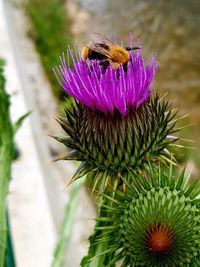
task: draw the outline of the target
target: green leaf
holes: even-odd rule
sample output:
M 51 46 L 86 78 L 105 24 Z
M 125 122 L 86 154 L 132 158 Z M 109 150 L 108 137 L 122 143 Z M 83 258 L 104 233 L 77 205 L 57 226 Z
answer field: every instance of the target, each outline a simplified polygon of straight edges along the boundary
M 30 111 L 28 112 L 23 115 L 14 123 L 13 130 L 14 134 L 16 134 L 16 133 L 21 126 L 24 121 L 32 112 L 33 111 Z

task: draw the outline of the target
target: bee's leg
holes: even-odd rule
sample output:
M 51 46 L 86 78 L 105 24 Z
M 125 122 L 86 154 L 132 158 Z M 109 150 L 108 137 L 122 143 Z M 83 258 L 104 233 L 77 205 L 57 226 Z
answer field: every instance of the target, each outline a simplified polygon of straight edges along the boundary
M 123 63 L 123 68 L 125 73 L 127 73 L 127 63 L 125 63 L 124 65 Z
M 103 68 L 103 72 L 104 74 L 110 64 L 108 60 L 106 59 L 107 60 L 103 60 L 99 63 Z

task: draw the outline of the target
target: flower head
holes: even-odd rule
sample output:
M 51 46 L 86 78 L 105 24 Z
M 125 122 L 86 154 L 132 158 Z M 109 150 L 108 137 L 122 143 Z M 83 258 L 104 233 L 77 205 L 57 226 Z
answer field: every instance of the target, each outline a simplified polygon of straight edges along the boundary
M 66 64 L 66 61 L 64 55 L 61 59 L 61 65 L 54 71 L 63 89 L 71 96 L 72 96 L 89 108 L 100 111 L 104 113 L 112 113 L 117 109 L 122 115 L 126 115 L 132 107 L 137 108 L 146 101 L 148 100 L 151 94 L 151 88 L 157 68 L 155 58 L 152 58 L 148 65 L 146 65 L 141 55 L 141 49 L 139 49 L 137 53 L 130 52 L 130 59 L 126 66 L 120 65 L 117 71 L 110 65 L 105 69 L 100 60 L 91 60 L 88 62 L 80 58 L 80 56 L 76 50 L 76 57 L 70 48 L 68 48 L 67 55 L 67 62 L 71 56 L 73 63 L 73 68 Z M 132 43 L 132 40 L 130 36 L 130 47 Z

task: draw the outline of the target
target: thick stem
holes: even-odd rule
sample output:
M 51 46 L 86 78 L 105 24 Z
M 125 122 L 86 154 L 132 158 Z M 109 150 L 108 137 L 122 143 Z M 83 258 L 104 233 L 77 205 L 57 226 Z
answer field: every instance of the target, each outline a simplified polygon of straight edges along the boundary
M 107 223 L 103 221 L 99 221 L 97 220 L 93 234 L 89 237 L 89 248 L 87 256 L 84 257 L 81 262 L 81 267 L 99 267 L 106 266 L 109 262 L 112 257 L 112 255 L 102 254 L 101 256 L 101 253 L 105 252 L 109 247 L 109 241 L 105 242 L 98 242 L 98 240 L 103 234 L 103 230 L 97 230 L 96 228 L 102 227 L 106 225 Z M 98 218 L 105 217 L 106 217 L 105 207 L 101 206 Z M 111 201 L 107 199 L 102 200 L 103 204 L 108 204 L 107 202 Z M 115 265 L 115 264 L 111 266 L 112 267 L 116 266 Z

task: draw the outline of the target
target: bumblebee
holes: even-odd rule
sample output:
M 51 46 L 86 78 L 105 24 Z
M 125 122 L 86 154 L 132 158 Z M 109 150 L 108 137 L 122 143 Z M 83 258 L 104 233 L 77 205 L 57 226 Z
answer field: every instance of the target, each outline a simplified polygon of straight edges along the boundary
M 86 42 L 85 46 L 82 51 L 82 59 L 85 60 L 89 59 L 90 60 L 96 59 L 101 61 L 101 66 L 102 64 L 105 70 L 110 64 L 113 69 L 118 69 L 121 64 L 125 67 L 129 60 L 130 60 L 130 56 L 128 51 L 133 50 L 139 49 L 139 47 L 131 47 L 133 48 L 128 47 L 124 48 L 113 43 L 108 39 L 102 35 L 100 34 L 95 34 L 91 36 L 91 40 L 87 43 Z

